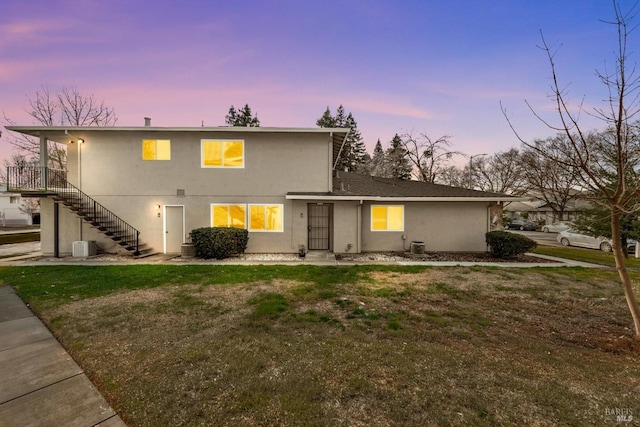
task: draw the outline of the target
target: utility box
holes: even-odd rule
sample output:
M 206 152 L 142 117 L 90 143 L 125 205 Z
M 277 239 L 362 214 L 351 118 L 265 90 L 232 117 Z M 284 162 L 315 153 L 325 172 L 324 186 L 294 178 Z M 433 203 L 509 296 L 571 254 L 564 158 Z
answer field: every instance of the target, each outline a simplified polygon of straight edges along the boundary
M 425 252 L 425 243 L 422 241 L 411 241 L 410 246 L 410 253 L 413 254 L 424 254 Z
M 96 241 L 90 240 L 92 241 L 74 241 L 72 248 L 72 257 L 82 257 L 95 256 L 97 253 L 97 246 Z

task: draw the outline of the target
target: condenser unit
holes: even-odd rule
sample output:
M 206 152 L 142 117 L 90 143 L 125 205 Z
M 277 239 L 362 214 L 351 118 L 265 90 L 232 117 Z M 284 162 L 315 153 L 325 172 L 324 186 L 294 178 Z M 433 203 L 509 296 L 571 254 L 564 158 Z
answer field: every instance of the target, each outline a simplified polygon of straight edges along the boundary
M 73 241 L 72 252 L 73 257 L 82 257 L 93 256 L 97 254 L 97 246 L 96 241 Z

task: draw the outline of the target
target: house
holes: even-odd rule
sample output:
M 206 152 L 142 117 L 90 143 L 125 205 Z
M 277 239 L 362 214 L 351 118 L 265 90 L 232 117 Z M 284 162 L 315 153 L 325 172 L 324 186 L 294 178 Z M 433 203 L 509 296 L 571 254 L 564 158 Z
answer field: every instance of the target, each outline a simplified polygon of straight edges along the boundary
M 490 228 L 490 209 L 514 198 L 504 195 L 411 181 L 397 181 L 334 171 L 334 166 L 348 132 L 345 128 L 185 127 L 55 127 L 9 126 L 8 130 L 39 138 L 43 154 L 38 168 L 9 169 L 9 190 L 27 196 L 41 198 L 41 233 L 43 254 L 57 256 L 71 254 L 74 240 L 95 240 L 104 252 L 114 251 L 179 253 L 191 230 L 208 226 L 232 226 L 249 229 L 248 252 L 295 253 L 302 244 L 310 250 L 327 250 L 336 252 L 397 251 L 407 250 L 411 241 L 424 241 L 427 251 L 486 251 L 485 234 Z M 67 144 L 67 173 L 48 169 L 45 146 L 51 143 Z
M 0 226 L 4 227 L 9 225 L 9 227 L 31 225 L 39 223 L 40 210 L 36 199 L 23 199 L 20 194 L 6 191 L 6 184 L 0 184 Z
M 550 224 L 559 221 L 572 221 L 576 219 L 584 209 L 592 208 L 592 204 L 587 200 L 583 198 L 575 198 L 568 201 L 565 206 L 562 218 L 559 218 L 556 212 L 557 208 L 556 202 L 548 202 L 535 196 L 532 196 L 527 199 L 522 201 L 507 204 L 503 207 L 505 215 L 512 219 L 521 218 L 525 217 L 541 225 Z

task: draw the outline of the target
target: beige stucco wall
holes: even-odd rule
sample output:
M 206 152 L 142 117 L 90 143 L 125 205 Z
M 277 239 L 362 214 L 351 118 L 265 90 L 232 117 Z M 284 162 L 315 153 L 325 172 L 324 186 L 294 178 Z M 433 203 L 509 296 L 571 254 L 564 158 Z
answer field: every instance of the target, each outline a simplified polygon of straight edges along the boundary
M 141 232 L 141 241 L 162 253 L 164 244 L 164 210 L 156 206 L 183 205 L 185 210 L 185 240 L 191 229 L 210 226 L 210 206 L 214 203 L 244 204 L 259 203 L 282 204 L 284 209 L 284 230 L 280 232 L 250 232 L 247 252 L 296 252 L 300 244 L 308 245 L 307 203 L 332 203 L 333 220 L 331 234 L 331 248 L 335 253 L 408 250 L 411 240 L 425 241 L 427 251 L 486 251 L 485 236 L 489 223 L 488 202 L 404 202 L 405 209 L 404 232 L 371 232 L 371 202 L 307 200 L 286 200 L 287 192 L 328 192 L 331 185 L 331 142 L 326 134 L 267 133 L 187 132 L 151 131 L 147 133 L 124 131 L 111 132 L 87 131 L 82 135 L 87 142 L 80 146 L 73 144 L 68 147 L 69 180 Z M 200 144 L 202 139 L 245 139 L 245 167 L 241 169 L 200 168 Z M 64 206 L 60 207 L 61 255 L 71 254 L 73 240 L 96 240 L 102 250 L 110 252 L 120 249 L 118 245 L 81 220 Z M 171 139 L 171 161 L 142 161 L 142 139 Z M 53 199 L 42 199 L 42 251 L 48 255 L 53 254 Z M 185 190 L 184 198 L 177 195 L 177 189 Z M 78 167 L 78 159 L 82 159 L 82 168 Z
M 284 195 L 291 191 L 325 192 L 330 190 L 330 143 L 328 135 L 320 134 L 256 133 L 157 132 L 122 132 L 85 133 L 86 142 L 82 145 L 72 144 L 68 146 L 68 179 L 88 194 L 97 196 L 102 195 L 175 195 L 177 189 L 184 189 L 187 196 L 215 195 L 220 196 L 252 195 L 265 196 Z M 201 168 L 201 139 L 245 139 L 245 168 Z M 171 161 L 142 161 L 142 139 L 171 139 Z M 78 171 L 78 158 L 81 158 L 82 168 Z
M 389 203 L 390 204 L 403 204 L 405 208 L 404 214 L 405 218 L 404 231 L 371 231 L 371 203 L 367 202 L 363 208 L 363 251 L 399 251 L 408 250 L 411 241 L 424 241 L 427 251 L 461 251 L 482 252 L 486 251 L 485 234 L 488 230 L 488 211 L 489 203 L 481 202 L 423 202 Z M 404 234 L 406 240 L 401 239 Z
M 296 252 L 299 244 L 306 244 L 306 215 L 292 209 L 294 203 L 285 199 L 286 193 L 291 191 L 328 192 L 331 185 L 331 141 L 328 134 L 197 132 L 96 132 L 88 131 L 82 135 L 86 141 L 83 145 L 73 144 L 68 146 L 68 180 L 140 231 L 140 240 L 161 253 L 164 247 L 163 212 L 157 205 L 185 205 L 185 240 L 191 229 L 210 226 L 210 205 L 214 203 L 248 204 L 253 203 L 283 204 L 284 210 L 284 230 L 280 232 L 250 232 L 247 252 Z M 245 165 L 242 169 L 201 167 L 201 139 L 244 139 Z M 171 139 L 171 161 L 142 161 L 142 139 Z M 71 230 L 60 235 L 64 241 L 79 240 L 79 231 L 75 232 L 71 226 L 64 225 Z M 61 209 L 61 217 L 66 216 L 63 222 L 76 223 L 80 220 L 66 209 Z M 84 234 L 95 232 L 89 224 L 85 224 Z M 184 190 L 185 197 L 177 197 L 177 189 Z M 301 221 L 305 223 L 299 230 Z

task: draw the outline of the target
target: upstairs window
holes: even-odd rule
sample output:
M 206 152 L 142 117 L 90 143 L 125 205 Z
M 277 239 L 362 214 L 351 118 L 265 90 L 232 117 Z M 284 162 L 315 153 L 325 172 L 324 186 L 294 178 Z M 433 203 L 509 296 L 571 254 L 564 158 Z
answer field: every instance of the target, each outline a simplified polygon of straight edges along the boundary
M 396 206 L 374 205 L 371 208 L 371 231 L 404 231 L 404 206 L 400 205 Z
M 274 205 L 252 204 L 249 207 L 249 231 L 279 232 L 283 232 L 283 205 Z
M 244 168 L 244 140 L 202 140 L 201 142 L 201 167 L 206 168 Z
M 150 139 L 142 141 L 142 160 L 170 160 L 171 158 L 170 140 L 153 140 Z
M 235 205 L 213 204 L 211 206 L 211 223 L 212 227 L 225 227 L 246 228 L 246 209 L 245 205 Z

